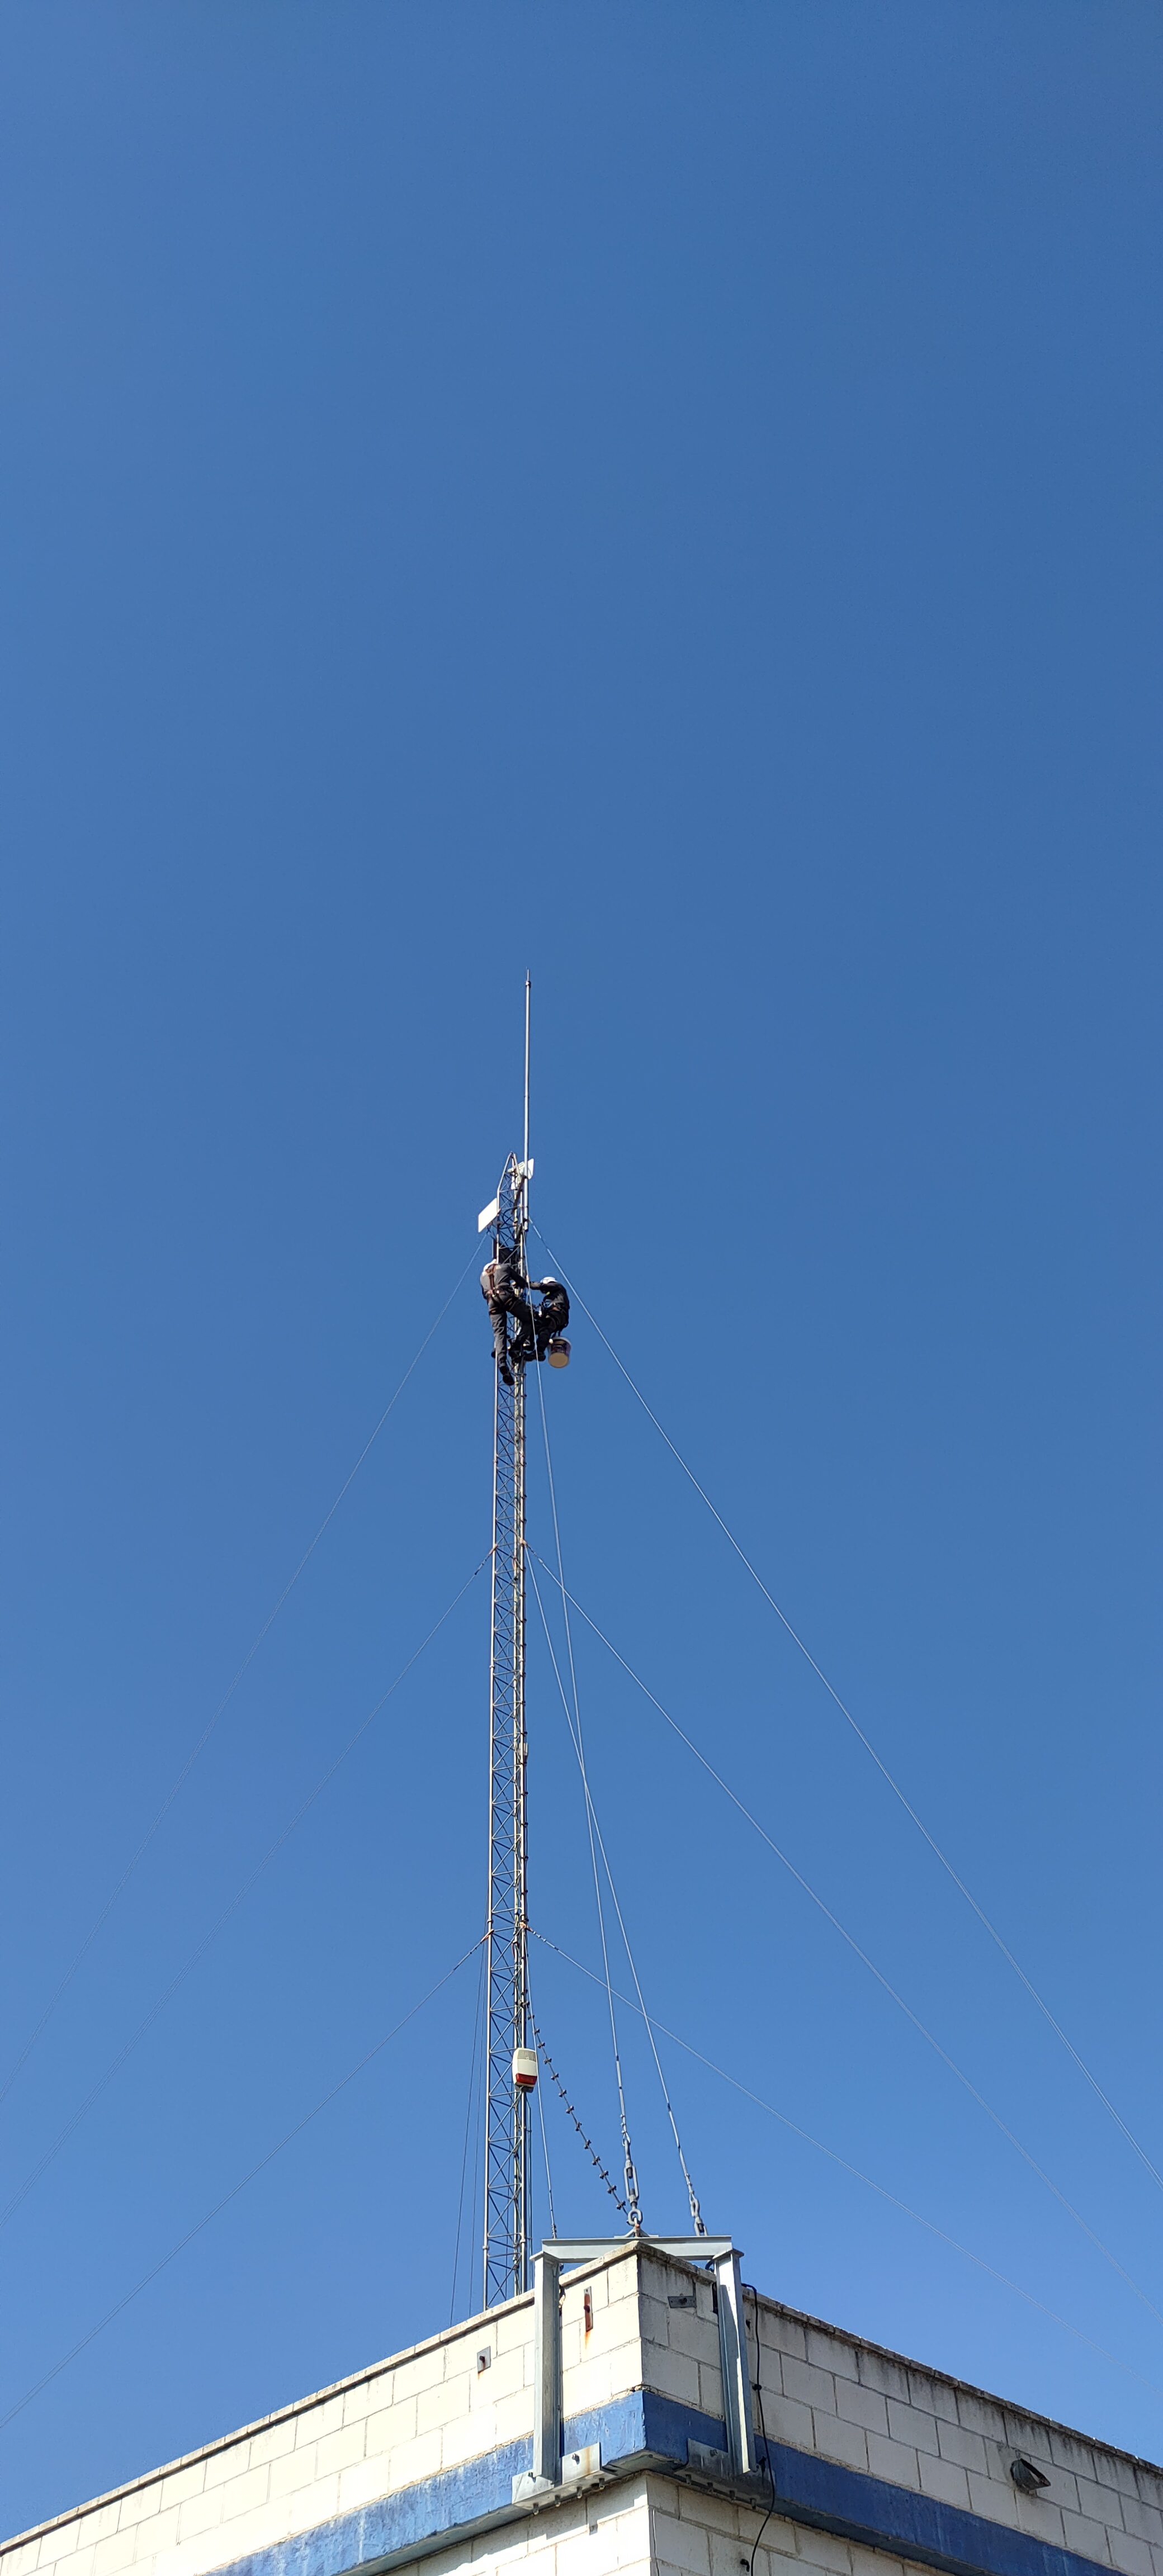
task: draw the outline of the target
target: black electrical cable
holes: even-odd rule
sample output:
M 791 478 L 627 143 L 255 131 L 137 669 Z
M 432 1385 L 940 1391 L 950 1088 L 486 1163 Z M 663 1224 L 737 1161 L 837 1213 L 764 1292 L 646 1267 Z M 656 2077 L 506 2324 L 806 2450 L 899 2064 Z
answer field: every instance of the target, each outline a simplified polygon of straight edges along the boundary
M 774 2473 L 771 2463 L 766 2432 L 762 2385 L 761 2352 L 759 2325 L 759 2294 L 753 2287 L 751 2293 L 754 2304 L 755 2362 L 755 2393 L 758 2399 L 764 2460 L 770 2487 L 770 2501 L 752 2546 L 748 2576 L 754 2576 L 756 2555 L 763 2535 L 776 2510 L 776 2489 Z

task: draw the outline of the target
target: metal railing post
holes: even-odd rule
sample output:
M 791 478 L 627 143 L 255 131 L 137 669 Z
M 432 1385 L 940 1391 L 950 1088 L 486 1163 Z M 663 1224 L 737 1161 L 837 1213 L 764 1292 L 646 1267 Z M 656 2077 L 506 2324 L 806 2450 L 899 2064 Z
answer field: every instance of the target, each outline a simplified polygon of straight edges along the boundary
M 722 2382 L 728 2453 L 733 2471 L 741 2476 L 753 2476 L 758 2468 L 739 2256 L 733 2251 L 719 2257 L 716 2263 L 718 2318 Z
M 541 2251 L 534 2261 L 534 2392 L 533 2475 L 556 2485 L 561 2478 L 561 2336 L 559 2280 L 560 2262 Z

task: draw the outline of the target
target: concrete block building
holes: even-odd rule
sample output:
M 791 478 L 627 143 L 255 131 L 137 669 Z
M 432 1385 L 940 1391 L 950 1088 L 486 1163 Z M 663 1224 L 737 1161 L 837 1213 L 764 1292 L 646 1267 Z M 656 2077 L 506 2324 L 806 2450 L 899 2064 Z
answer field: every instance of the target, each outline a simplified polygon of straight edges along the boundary
M 488 2311 L 0 2546 L 0 2576 L 336 2576 L 425 2567 L 431 2576 L 604 2576 L 776 2576 L 793 2561 L 822 2576 L 878 2576 L 916 2569 L 966 2576 L 1163 2576 L 1163 2471 L 740 2288 L 737 2256 L 707 2267 L 644 2239 L 574 2264 L 540 2261 L 536 2292 Z

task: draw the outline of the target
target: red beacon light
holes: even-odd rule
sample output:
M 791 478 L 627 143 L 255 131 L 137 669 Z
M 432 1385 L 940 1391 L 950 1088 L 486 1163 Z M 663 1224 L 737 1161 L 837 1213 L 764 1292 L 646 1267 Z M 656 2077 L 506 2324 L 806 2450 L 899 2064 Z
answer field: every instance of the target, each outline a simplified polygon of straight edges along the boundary
M 512 2061 L 512 2076 L 515 2087 L 524 2092 L 530 2092 L 535 2088 L 538 2080 L 538 2062 L 536 2049 L 519 2047 L 514 2050 Z

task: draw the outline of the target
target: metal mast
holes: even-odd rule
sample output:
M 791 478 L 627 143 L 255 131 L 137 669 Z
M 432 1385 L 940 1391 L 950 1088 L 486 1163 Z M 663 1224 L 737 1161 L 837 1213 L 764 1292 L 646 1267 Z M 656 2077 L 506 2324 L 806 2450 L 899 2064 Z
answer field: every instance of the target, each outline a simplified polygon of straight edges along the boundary
M 529 2045 L 525 1671 L 525 1363 L 512 1361 L 512 1385 L 495 1369 L 490 1725 L 490 1798 L 487 1948 L 486 2117 L 484 2192 L 483 2303 L 487 2308 L 532 2286 L 530 2096 L 513 2080 L 514 2051 Z M 527 1277 L 524 1248 L 528 1217 L 530 980 L 525 992 L 524 1156 L 509 1155 L 498 1191 L 494 1228 L 497 1245 L 514 1249 L 519 1279 Z

